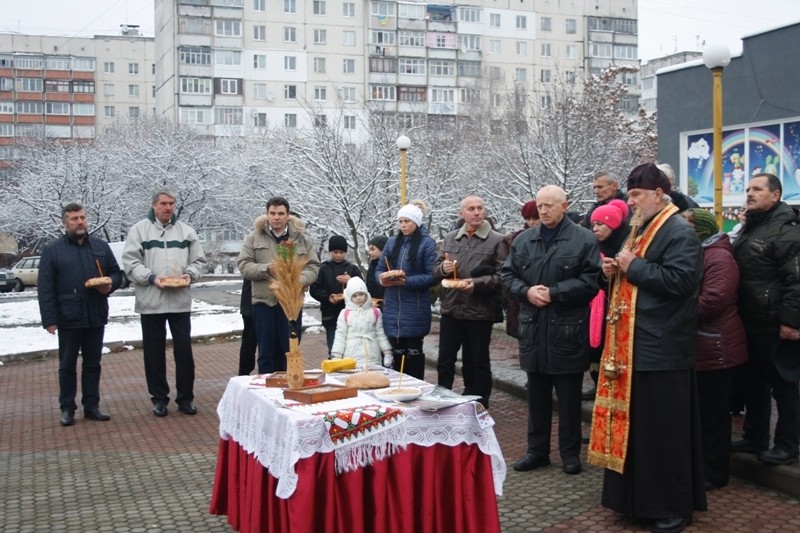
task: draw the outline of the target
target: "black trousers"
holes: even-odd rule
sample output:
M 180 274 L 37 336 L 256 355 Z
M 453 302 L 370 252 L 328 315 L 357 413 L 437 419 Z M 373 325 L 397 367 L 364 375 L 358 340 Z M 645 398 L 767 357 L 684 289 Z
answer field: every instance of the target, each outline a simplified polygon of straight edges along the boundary
M 779 374 L 772 359 L 772 353 L 779 341 L 777 325 L 774 329 L 746 330 L 749 358 L 745 368 L 744 400 L 745 404 L 744 438 L 752 444 L 761 448 L 769 448 L 771 405 L 770 394 L 776 403 L 777 413 L 774 440 L 774 447 L 798 455 L 800 424 L 800 394 L 797 381 L 791 382 L 784 380 Z
M 416 337 L 414 338 L 391 338 L 389 339 L 393 352 L 393 369 L 399 372 L 402 364 L 404 373 L 421 380 L 424 380 L 425 363 L 423 348 L 423 337 Z M 405 360 L 403 364 L 403 355 L 405 355 Z
M 714 484 L 719 487 L 727 485 L 729 481 L 729 471 L 731 432 L 731 398 L 734 378 L 737 367 L 696 373 L 700 412 L 705 480 Z
M 191 342 L 191 324 L 190 313 L 164 313 L 160 314 L 141 314 L 141 320 L 143 339 L 144 363 L 148 389 L 153 403 L 169 401 L 169 387 L 166 374 L 166 327 L 168 323 L 172 335 L 176 377 L 176 403 L 180 404 L 193 401 L 193 387 L 195 371 Z
M 248 315 L 242 315 L 243 325 L 243 330 L 239 354 L 238 375 L 248 375 L 254 370 L 256 363 L 256 350 L 258 345 L 253 322 L 252 316 Z
M 555 389 L 558 400 L 558 436 L 560 457 L 580 456 L 582 442 L 581 425 L 581 400 L 583 373 L 553 374 L 534 372 L 527 372 L 528 382 L 527 394 L 528 398 L 528 453 L 549 457 L 551 442 L 552 408 L 553 399 L 552 392 Z
M 487 408 L 492 389 L 492 377 L 489 348 L 491 339 L 493 322 L 484 320 L 460 320 L 448 315 L 442 315 L 440 325 L 440 338 L 437 368 L 439 385 L 452 390 L 455 374 L 455 366 L 459 349 L 462 353 L 462 373 L 465 387 L 463 395 L 477 395 L 481 397 L 480 402 Z
M 92 328 L 58 329 L 59 359 L 59 401 L 60 409 L 75 411 L 77 407 L 75 399 L 77 392 L 77 362 L 80 350 L 82 357 L 81 379 L 82 405 L 85 411 L 99 406 L 99 385 L 101 374 L 101 357 L 104 333 L 104 326 Z

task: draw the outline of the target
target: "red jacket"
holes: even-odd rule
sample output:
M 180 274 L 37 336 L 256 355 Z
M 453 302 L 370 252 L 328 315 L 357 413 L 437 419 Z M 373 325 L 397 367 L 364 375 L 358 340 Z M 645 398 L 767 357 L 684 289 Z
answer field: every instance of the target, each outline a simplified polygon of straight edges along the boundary
M 739 316 L 737 306 L 738 296 L 739 270 L 733 255 L 733 249 L 727 234 L 719 233 L 703 242 L 704 255 L 703 278 L 698 307 L 699 326 L 696 371 L 705 371 L 718 370 L 743 364 L 747 359 L 746 339 L 743 324 Z

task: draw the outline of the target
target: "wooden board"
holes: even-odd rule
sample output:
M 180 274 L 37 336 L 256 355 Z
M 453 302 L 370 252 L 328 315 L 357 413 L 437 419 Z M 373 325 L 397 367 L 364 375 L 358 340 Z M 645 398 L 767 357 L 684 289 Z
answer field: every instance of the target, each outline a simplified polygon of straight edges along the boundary
M 292 400 L 307 404 L 316 403 L 354 397 L 358 395 L 358 390 L 354 388 L 338 385 L 319 385 L 294 389 L 284 389 L 284 399 Z

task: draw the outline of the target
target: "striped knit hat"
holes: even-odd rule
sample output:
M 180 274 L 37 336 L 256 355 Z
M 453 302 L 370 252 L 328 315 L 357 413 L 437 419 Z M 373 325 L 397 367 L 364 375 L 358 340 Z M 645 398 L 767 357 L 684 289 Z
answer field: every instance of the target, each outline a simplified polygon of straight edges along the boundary
M 693 208 L 688 210 L 692 213 L 694 219 L 693 224 L 696 232 L 701 241 L 704 241 L 719 231 L 714 215 L 706 209 L 698 208 Z

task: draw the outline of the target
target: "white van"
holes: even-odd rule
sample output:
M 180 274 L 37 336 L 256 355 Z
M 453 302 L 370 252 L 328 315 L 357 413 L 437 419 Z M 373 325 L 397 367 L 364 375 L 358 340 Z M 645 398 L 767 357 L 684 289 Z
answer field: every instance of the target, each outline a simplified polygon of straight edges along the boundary
M 108 243 L 117 262 L 119 267 L 123 272 L 123 280 L 120 288 L 123 289 L 128 287 L 130 283 L 124 273 L 124 268 L 122 259 L 125 242 L 123 241 L 121 242 L 114 242 Z

